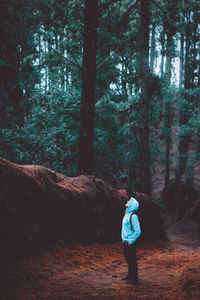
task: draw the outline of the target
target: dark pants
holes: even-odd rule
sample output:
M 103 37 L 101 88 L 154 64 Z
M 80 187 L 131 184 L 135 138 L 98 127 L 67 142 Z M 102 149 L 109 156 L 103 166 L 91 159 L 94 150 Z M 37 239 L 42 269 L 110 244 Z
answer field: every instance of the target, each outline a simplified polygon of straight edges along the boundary
M 128 265 L 128 269 L 129 277 L 135 282 L 139 281 L 138 280 L 138 272 L 137 259 L 136 250 L 136 246 L 135 242 L 133 245 L 128 245 L 128 242 L 123 242 L 124 253 L 125 257 L 126 260 Z

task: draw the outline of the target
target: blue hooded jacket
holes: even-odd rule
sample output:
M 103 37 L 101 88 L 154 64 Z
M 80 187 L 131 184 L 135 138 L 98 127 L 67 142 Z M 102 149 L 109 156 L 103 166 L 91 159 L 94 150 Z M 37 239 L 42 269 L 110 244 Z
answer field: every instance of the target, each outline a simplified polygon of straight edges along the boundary
M 140 236 L 141 232 L 139 220 L 137 215 L 135 214 L 133 214 L 131 218 L 132 224 L 132 232 L 131 229 L 130 217 L 133 212 L 137 212 L 138 208 L 139 208 L 139 204 L 137 200 L 135 198 L 131 197 L 130 199 L 130 203 L 127 209 L 126 209 L 124 217 L 122 221 L 122 229 L 121 234 L 122 240 L 130 243 L 131 244 L 135 243 L 138 237 Z

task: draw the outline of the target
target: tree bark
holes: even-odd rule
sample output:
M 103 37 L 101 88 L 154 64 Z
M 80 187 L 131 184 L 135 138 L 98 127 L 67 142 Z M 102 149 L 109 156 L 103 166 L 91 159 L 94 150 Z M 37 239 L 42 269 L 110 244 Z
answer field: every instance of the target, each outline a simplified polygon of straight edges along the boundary
M 165 131 L 167 132 L 166 143 L 165 166 L 165 186 L 169 183 L 170 175 L 170 154 L 171 136 L 171 110 L 169 101 L 167 104 L 166 102 L 166 112 L 165 121 L 166 125 L 165 125 L 167 130 Z
M 166 136 L 166 144 L 165 163 L 165 184 L 166 186 L 169 182 L 170 176 L 170 155 L 171 135 L 171 101 L 169 96 L 167 100 L 166 98 L 165 111 L 165 118 Z M 165 71 L 166 75 L 166 84 L 169 89 L 171 85 L 171 79 L 172 59 L 172 52 L 171 54 L 172 43 L 173 37 L 172 32 L 169 27 L 169 30 L 167 34 L 167 42 L 166 61 L 166 67 Z
M 149 2 L 150 1 L 146 0 L 141 1 L 140 14 L 140 60 L 141 82 L 141 86 L 140 109 L 140 117 L 139 140 L 139 144 L 140 166 L 140 192 L 147 193 L 145 194 L 151 195 L 150 165 L 150 157 L 149 134 L 149 103 L 150 101 L 148 93 L 149 87 L 149 72 L 150 74 L 149 67 Z
M 183 82 L 183 72 L 184 56 L 184 34 L 183 29 L 181 29 L 181 33 L 180 46 L 180 62 L 179 79 L 179 86 L 181 89 Z M 181 15 L 181 21 L 182 21 L 181 23 L 183 28 L 184 20 L 184 14 L 182 11 Z M 186 0 L 182 0 L 182 10 L 184 9 L 184 1 Z
M 160 70 L 161 78 L 163 78 L 164 70 L 164 65 L 165 49 L 165 40 L 164 27 L 161 33 L 160 32 L 161 47 L 162 47 L 161 54 L 161 59 Z
M 95 103 L 95 93 L 96 71 L 96 53 L 97 31 L 97 20 L 98 0 L 85 0 L 84 30 L 83 56 L 82 77 L 82 94 L 80 114 L 80 126 L 79 149 L 79 174 L 85 174 L 89 175 L 94 173 L 94 125 Z
M 163 26 L 162 31 L 160 34 L 161 48 L 161 57 L 160 72 L 161 78 L 163 78 L 164 72 L 164 66 L 165 50 L 165 37 L 164 28 Z M 161 97 L 160 106 L 160 119 L 162 122 L 163 118 L 163 100 Z
M 190 51 L 191 45 L 190 38 L 191 34 L 190 29 L 190 10 L 187 14 L 186 35 L 185 64 L 185 70 L 184 87 L 186 90 L 191 88 L 191 80 L 192 76 L 191 71 Z M 178 180 L 180 180 L 184 174 L 188 158 L 188 150 L 189 138 L 186 136 L 181 136 L 179 140 L 179 167 L 177 176 Z M 189 115 L 188 110 L 187 102 L 189 102 L 189 100 L 187 94 L 185 94 L 185 97 L 184 102 L 181 107 L 180 113 L 179 126 L 186 125 L 188 124 Z
M 153 23 L 151 33 L 151 45 L 150 60 L 150 69 L 153 74 L 155 59 L 155 53 L 156 55 L 155 50 L 156 52 L 155 47 L 156 49 L 155 45 L 156 46 L 155 42 L 156 44 L 155 39 L 155 26 Z

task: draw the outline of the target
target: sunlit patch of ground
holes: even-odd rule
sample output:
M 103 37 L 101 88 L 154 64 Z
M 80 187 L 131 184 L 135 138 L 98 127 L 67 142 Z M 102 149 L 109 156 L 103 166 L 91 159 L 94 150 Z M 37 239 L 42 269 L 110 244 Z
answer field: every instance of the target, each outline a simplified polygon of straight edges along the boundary
M 123 254 L 122 246 L 118 243 L 102 245 L 98 244 L 84 245 L 80 245 L 69 249 L 63 246 L 57 246 L 52 249 L 44 251 L 33 257 L 25 258 L 11 266 L 1 279 L 0 299 L 16 300 L 49 299 L 125 299 L 191 299 L 200 299 L 200 244 L 196 237 L 196 244 L 194 232 L 190 237 L 190 231 L 184 238 L 180 230 L 169 230 L 169 236 L 170 240 L 167 245 L 161 244 L 155 245 L 147 244 L 139 246 L 137 250 L 138 255 L 139 277 L 139 282 L 138 286 L 128 285 L 120 279 L 127 274 L 127 266 Z

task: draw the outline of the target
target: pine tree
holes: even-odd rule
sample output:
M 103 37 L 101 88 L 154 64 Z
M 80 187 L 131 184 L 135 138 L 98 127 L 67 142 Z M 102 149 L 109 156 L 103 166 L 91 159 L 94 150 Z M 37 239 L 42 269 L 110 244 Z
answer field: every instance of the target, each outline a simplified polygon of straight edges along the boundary
M 94 170 L 94 121 L 95 93 L 96 71 L 96 52 L 97 30 L 97 18 L 98 0 L 86 0 L 85 3 L 84 30 L 83 56 L 82 77 L 82 94 L 80 116 L 80 127 L 79 150 L 79 174 L 93 174 Z

